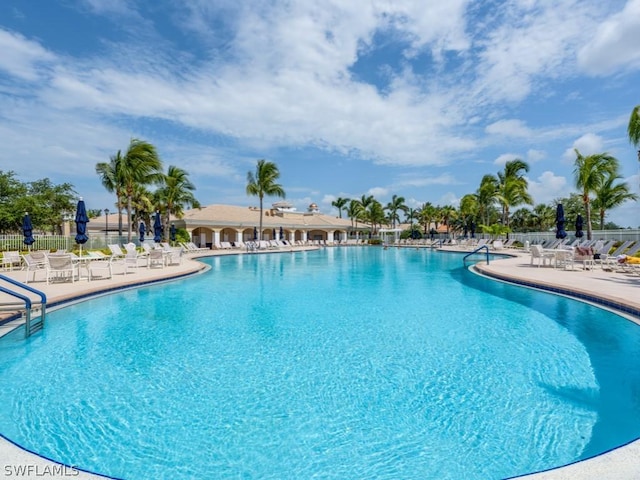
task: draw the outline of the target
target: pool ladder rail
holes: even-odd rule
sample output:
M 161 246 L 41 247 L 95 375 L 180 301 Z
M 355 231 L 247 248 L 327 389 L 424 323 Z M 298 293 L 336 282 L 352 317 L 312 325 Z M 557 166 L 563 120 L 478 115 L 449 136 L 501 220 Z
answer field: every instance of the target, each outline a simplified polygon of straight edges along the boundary
M 40 297 L 40 301 L 34 301 L 28 296 L 18 292 L 0 283 L 0 292 L 4 293 L 19 300 L 24 303 L 24 310 L 22 310 L 16 302 L 8 303 L 0 303 L 0 309 L 15 308 L 16 311 L 22 312 L 25 320 L 25 338 L 29 337 L 36 332 L 44 328 L 46 313 L 46 304 L 47 302 L 46 295 L 40 291 L 6 276 L 0 274 L 0 281 L 9 283 L 11 285 L 27 291 Z M 32 319 L 35 315 L 36 319 Z
M 471 256 L 475 254 L 480 252 L 480 250 L 486 250 L 486 260 L 487 266 L 489 263 L 489 247 L 486 245 L 482 245 L 471 252 L 465 255 L 463 259 L 463 263 L 466 267 L 466 259 Z

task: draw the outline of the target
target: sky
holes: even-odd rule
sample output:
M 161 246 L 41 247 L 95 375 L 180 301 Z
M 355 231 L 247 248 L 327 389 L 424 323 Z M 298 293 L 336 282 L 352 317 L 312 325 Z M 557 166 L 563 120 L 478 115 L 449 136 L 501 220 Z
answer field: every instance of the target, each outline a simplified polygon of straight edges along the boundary
M 630 112 L 640 101 L 640 0 L 455 0 L 427 2 L 420 0 L 182 0 L 2 0 L 0 8 L 0 171 L 14 171 L 25 182 L 47 177 L 57 184 L 69 181 L 90 209 L 114 209 L 115 198 L 102 187 L 94 167 L 127 147 L 133 137 L 155 144 L 166 169 L 172 164 L 186 170 L 196 187 L 195 195 L 202 204 L 257 205 L 258 199 L 246 195 L 247 174 L 263 158 L 276 163 L 287 200 L 302 211 L 315 202 L 323 213 L 337 215 L 332 200 L 372 195 L 384 205 L 395 195 L 402 196 L 409 207 L 418 208 L 425 203 L 457 206 L 462 196 L 476 191 L 484 174 L 497 174 L 510 159 L 521 158 L 531 166 L 526 178 L 535 203 L 547 203 L 575 192 L 573 169 L 576 148 L 584 155 L 608 152 L 620 161 L 621 175 L 635 193 L 640 193 L 640 161 L 626 134 Z M 640 202 L 629 202 L 611 212 L 607 219 L 624 226 L 640 227 Z

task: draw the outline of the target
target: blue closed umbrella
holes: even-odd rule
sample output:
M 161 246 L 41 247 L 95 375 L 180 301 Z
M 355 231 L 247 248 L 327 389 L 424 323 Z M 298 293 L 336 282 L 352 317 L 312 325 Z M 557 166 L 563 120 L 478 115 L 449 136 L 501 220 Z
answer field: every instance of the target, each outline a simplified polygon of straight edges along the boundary
M 141 222 L 139 226 L 139 232 L 140 236 L 139 239 L 140 243 L 143 243 L 144 241 L 146 229 L 144 222 Z
M 475 238 L 475 232 L 476 226 L 474 222 L 471 222 L 470 229 L 471 238 Z
M 256 241 L 258 236 L 257 228 L 255 227 L 254 226 L 253 235 L 253 240 Z
M 564 231 L 565 225 L 565 219 L 563 205 L 558 203 L 556 213 L 556 239 L 562 239 L 566 238 L 567 234 L 565 230 Z
M 284 237 L 284 233 L 283 228 L 284 227 L 280 226 L 279 234 L 279 238 L 281 241 Z
M 176 228 L 174 224 L 172 222 L 170 229 L 170 240 L 171 242 L 175 242 L 176 238 Z
M 154 223 L 154 241 L 157 243 L 161 242 L 162 238 L 162 225 L 159 212 L 156 212 Z
M 88 241 L 87 230 L 86 226 L 89 222 L 84 201 L 80 198 L 77 205 L 75 220 L 77 234 L 76 232 L 75 241 L 80 247 L 80 255 L 82 255 L 82 245 Z
M 576 238 L 582 238 L 584 234 L 582 230 L 583 228 L 583 219 L 581 215 L 579 214 L 576 219 L 575 228 L 576 228 L 576 232 L 575 234 Z
M 24 238 L 23 243 L 30 247 L 35 241 L 33 236 L 33 232 L 32 223 L 29 214 L 25 212 L 25 217 L 24 215 L 22 227 Z

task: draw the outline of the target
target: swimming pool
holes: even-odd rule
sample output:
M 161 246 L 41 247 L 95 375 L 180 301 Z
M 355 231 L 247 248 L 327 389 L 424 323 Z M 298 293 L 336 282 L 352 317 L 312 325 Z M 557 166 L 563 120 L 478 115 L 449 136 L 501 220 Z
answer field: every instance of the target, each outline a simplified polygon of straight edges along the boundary
M 350 247 L 279 255 L 249 255 L 206 259 L 212 271 L 198 277 L 103 297 L 52 313 L 45 331 L 25 341 L 20 331 L 0 339 L 0 380 L 6 393 L 0 405 L 0 433 L 26 448 L 71 465 L 121 478 L 377 478 L 502 478 L 553 467 L 597 454 L 640 436 L 640 373 L 630 367 L 640 360 L 640 328 L 625 319 L 582 303 L 491 281 L 463 270 L 461 256 L 428 251 Z

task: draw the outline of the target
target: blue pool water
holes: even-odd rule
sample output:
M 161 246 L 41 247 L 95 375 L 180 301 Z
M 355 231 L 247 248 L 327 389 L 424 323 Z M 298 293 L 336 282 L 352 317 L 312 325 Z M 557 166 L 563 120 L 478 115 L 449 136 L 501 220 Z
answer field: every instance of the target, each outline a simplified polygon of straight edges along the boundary
M 126 479 L 309 479 L 497 479 L 553 467 L 591 456 L 640 437 L 640 327 L 618 316 L 575 301 L 491 281 L 463 270 L 461 255 L 425 251 L 353 247 L 294 254 L 240 256 L 205 259 L 212 271 L 198 277 L 98 298 L 51 313 L 45 331 L 25 341 L 21 330 L 0 339 L 0 432 L 23 447 L 70 465 Z

